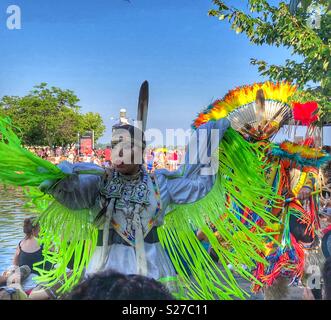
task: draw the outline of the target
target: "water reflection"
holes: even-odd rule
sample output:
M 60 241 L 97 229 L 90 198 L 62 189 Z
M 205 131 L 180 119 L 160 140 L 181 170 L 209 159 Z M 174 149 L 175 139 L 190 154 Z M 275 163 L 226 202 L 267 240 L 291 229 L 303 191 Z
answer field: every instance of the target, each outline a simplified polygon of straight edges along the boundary
M 22 191 L 18 189 L 10 188 L 5 189 L 0 185 L 0 272 L 4 271 L 7 267 L 11 265 L 13 256 L 19 241 L 24 237 L 23 228 L 23 222 L 25 218 L 34 215 L 30 208 L 24 208 L 24 206 L 26 199 Z

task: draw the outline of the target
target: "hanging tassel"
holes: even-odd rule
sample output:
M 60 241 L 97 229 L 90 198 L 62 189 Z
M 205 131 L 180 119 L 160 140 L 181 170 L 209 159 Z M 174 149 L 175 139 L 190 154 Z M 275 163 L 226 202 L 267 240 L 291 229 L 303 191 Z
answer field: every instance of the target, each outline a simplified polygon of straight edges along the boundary
M 141 221 L 140 217 L 141 205 L 137 204 L 136 203 L 134 210 L 133 222 L 133 227 L 135 231 L 135 246 L 136 256 L 137 270 L 137 274 L 139 274 L 143 276 L 147 276 L 147 263 L 145 250 L 144 245 L 144 238 L 143 234 Z
M 109 251 L 109 244 L 108 246 L 109 238 L 109 233 L 111 221 L 115 203 L 116 198 L 112 198 L 114 199 L 111 199 L 106 211 L 104 227 L 103 228 L 103 244 L 101 257 L 100 262 L 100 264 L 97 270 L 101 271 L 105 266 L 107 259 Z

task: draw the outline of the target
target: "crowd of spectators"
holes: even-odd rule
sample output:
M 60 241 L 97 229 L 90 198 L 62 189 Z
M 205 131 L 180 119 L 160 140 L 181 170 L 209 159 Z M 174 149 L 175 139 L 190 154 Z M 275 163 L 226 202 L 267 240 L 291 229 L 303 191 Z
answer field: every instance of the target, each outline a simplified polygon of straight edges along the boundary
M 105 148 L 97 148 L 85 152 L 81 152 L 75 147 L 57 147 L 53 148 L 49 147 L 30 147 L 29 150 L 38 156 L 57 165 L 63 161 L 67 161 L 71 163 L 84 162 L 94 163 L 95 164 L 104 167 L 110 167 L 112 162 L 111 151 L 110 145 Z M 184 151 L 180 149 L 154 148 L 147 148 L 145 155 L 145 163 L 149 172 L 159 169 L 165 168 L 172 171 L 177 169 L 183 158 Z

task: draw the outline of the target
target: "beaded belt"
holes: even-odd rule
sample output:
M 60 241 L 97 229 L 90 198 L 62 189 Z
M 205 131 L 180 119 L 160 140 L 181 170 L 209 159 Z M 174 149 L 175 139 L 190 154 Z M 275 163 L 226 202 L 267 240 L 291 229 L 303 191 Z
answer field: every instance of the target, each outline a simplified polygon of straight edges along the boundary
M 109 232 L 108 245 L 117 244 L 124 244 L 122 245 L 130 246 L 129 242 L 128 244 L 121 236 L 120 237 L 114 229 L 110 229 Z M 146 237 L 145 236 L 144 242 L 152 244 L 153 243 L 158 243 L 159 241 L 158 235 L 157 232 L 157 227 L 153 227 Z M 99 230 L 98 233 L 98 237 L 97 246 L 103 246 L 103 230 Z

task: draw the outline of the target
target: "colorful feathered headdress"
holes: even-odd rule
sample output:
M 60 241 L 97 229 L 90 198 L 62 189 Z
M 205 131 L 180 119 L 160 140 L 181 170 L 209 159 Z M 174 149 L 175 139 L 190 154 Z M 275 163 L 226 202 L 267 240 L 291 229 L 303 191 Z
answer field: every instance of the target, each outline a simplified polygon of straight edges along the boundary
M 247 135 L 259 140 L 268 138 L 277 131 L 284 121 L 292 118 L 292 109 L 288 99 L 293 95 L 297 87 L 286 82 L 282 82 L 274 83 L 269 81 L 262 83 L 258 83 L 237 88 L 228 92 L 223 99 L 217 100 L 213 103 L 205 110 L 199 114 L 193 124 L 193 128 L 197 128 L 204 123 L 221 119 L 227 117 L 230 121 L 233 128 L 245 135 Z

